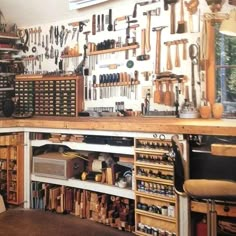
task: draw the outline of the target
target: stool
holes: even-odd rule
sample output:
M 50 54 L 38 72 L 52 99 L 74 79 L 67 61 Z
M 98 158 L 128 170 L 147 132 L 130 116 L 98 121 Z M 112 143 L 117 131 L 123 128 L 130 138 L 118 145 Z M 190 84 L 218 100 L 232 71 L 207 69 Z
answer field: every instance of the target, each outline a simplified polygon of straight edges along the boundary
M 231 179 L 220 180 L 216 179 L 187 179 L 185 176 L 185 168 L 181 145 L 179 141 L 177 136 L 172 136 L 172 144 L 173 150 L 175 154 L 174 165 L 174 183 L 177 194 L 181 194 L 186 193 L 188 196 L 199 199 L 205 199 L 208 201 L 207 224 L 207 228 L 208 236 L 217 236 L 217 213 L 215 209 L 215 200 L 226 201 L 236 201 L 236 184 L 235 180 Z M 211 154 L 216 155 L 221 155 L 234 158 L 236 148 L 236 145 L 212 144 L 211 147 Z

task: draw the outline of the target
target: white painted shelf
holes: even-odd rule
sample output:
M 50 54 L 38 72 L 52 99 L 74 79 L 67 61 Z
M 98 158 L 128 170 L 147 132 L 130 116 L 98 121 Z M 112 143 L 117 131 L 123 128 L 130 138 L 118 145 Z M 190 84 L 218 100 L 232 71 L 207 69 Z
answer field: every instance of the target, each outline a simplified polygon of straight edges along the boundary
M 48 140 L 32 140 L 31 142 L 31 146 L 38 147 L 49 144 L 51 145 L 55 144 L 56 145 L 65 145 L 70 148 L 74 150 L 86 151 L 97 152 L 103 152 L 108 153 L 121 154 L 134 155 L 134 147 L 132 146 L 116 146 L 104 144 L 92 144 L 73 142 L 67 141 L 65 142 L 55 143 Z
M 59 179 L 44 177 L 37 176 L 33 174 L 31 174 L 31 181 L 36 181 L 54 184 L 72 187 L 77 188 L 84 189 L 92 191 L 104 193 L 108 194 L 127 198 L 132 199 L 134 199 L 134 191 L 130 189 L 125 188 L 121 188 L 114 186 L 99 183 L 91 181 L 84 181 L 72 178 L 67 180 Z
M 4 51 L 15 52 L 19 52 L 20 50 L 19 49 L 11 48 L 0 48 L 0 51 Z
M 20 38 L 17 36 L 9 35 L 2 33 L 0 33 L 0 39 L 3 39 L 16 40 Z

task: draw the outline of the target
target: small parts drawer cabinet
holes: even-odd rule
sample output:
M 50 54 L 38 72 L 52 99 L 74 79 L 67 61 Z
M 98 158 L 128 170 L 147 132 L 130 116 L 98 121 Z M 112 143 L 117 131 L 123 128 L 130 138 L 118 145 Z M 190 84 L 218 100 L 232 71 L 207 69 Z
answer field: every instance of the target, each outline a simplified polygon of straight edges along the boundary
M 135 213 L 135 223 L 136 221 L 135 231 L 137 235 L 169 235 L 173 236 L 178 235 L 178 204 L 177 197 L 174 190 L 173 180 L 174 176 L 173 169 L 173 161 L 171 140 L 163 140 L 151 138 L 137 138 L 135 141 L 135 175 L 136 179 L 135 194 L 135 202 L 136 206 Z
M 77 116 L 79 112 L 83 110 L 83 77 L 73 76 L 54 76 L 32 75 L 17 75 L 15 85 L 15 94 L 17 99 L 16 114 L 22 114 L 32 113 L 39 116 Z

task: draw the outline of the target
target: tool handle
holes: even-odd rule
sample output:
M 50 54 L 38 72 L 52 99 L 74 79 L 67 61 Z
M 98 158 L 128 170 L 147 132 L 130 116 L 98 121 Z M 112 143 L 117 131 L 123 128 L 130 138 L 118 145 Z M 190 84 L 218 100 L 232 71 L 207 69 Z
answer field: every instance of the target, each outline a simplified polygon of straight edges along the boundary
M 175 67 L 180 67 L 180 63 L 179 50 L 179 42 L 176 42 L 176 51 L 175 55 L 176 53 L 175 58 Z
M 160 65 L 161 49 L 161 30 L 157 30 L 156 33 L 156 57 L 155 70 L 155 74 L 159 74 L 160 72 Z
M 183 60 L 187 60 L 187 42 L 185 39 L 183 42 Z
M 124 79 L 124 75 L 122 71 L 119 75 L 119 82 L 122 86 L 123 85 Z
M 137 7 L 138 3 L 135 3 L 135 4 L 132 17 L 135 18 L 137 17 Z
M 183 0 L 180 0 L 180 21 L 183 22 L 184 20 L 184 11 Z
M 142 29 L 141 32 L 141 55 L 145 55 L 145 45 L 146 33 L 146 29 Z
M 121 21 L 126 20 L 127 16 L 123 16 L 116 18 L 115 21 Z
M 170 49 L 171 45 L 169 44 L 167 44 L 167 65 L 166 63 L 167 70 L 172 70 L 173 66 L 172 65 L 171 54 L 171 50 Z
M 171 4 L 171 8 L 170 12 L 171 10 L 170 17 L 170 25 L 171 23 L 170 28 L 170 34 L 175 34 L 175 18 L 176 20 L 175 11 L 175 3 L 171 3 L 170 6 Z
M 150 32 L 151 18 L 151 14 L 149 10 L 147 13 L 147 21 L 146 30 L 146 34 L 145 47 L 147 52 L 149 52 L 151 50 L 150 39 Z
M 96 35 L 96 16 L 95 13 L 92 17 L 92 35 Z
M 127 72 L 124 72 L 123 81 L 125 86 L 126 85 L 127 85 L 128 80 L 128 76 Z

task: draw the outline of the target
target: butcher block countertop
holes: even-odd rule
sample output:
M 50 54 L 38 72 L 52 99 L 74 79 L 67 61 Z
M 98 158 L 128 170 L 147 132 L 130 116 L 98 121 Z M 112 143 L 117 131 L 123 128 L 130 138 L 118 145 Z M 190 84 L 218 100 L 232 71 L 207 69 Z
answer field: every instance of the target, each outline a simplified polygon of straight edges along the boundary
M 16 127 L 37 128 L 49 128 L 70 129 L 89 130 L 112 131 L 142 132 L 159 132 L 168 133 L 191 134 L 225 135 L 232 136 L 236 136 L 236 120 L 232 119 L 184 119 L 165 117 L 167 118 L 159 117 L 103 117 L 95 118 L 85 117 L 35 117 L 24 119 L 1 118 L 0 123 L 0 128 Z

